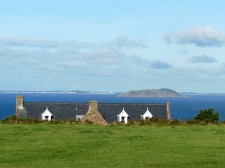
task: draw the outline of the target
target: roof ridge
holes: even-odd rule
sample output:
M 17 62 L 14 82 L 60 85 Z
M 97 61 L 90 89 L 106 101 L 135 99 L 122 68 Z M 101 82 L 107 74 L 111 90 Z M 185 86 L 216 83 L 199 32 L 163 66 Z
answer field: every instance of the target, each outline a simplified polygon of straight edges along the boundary
M 117 104 L 124 105 L 122 104 L 133 105 L 165 105 L 168 103 L 97 103 L 100 104 Z
M 46 103 L 44 104 L 48 103 L 61 104 L 87 104 L 89 103 L 75 102 L 24 102 L 25 104 L 29 103 L 30 104 L 43 104 Z
M 102 104 L 117 105 L 115 104 L 122 105 L 126 104 L 129 105 L 165 105 L 168 103 L 106 103 L 98 102 L 98 104 Z M 57 104 L 88 104 L 88 102 L 85 103 L 81 102 L 24 102 L 25 104 L 29 103 L 30 104 L 45 104 L 50 103 L 54 104 L 52 103 Z

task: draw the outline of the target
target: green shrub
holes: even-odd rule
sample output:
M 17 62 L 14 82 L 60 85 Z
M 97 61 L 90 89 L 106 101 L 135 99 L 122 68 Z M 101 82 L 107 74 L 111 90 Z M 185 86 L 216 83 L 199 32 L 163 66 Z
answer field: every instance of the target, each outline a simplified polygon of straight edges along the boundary
M 76 119 L 64 120 L 50 120 L 52 121 L 44 120 L 33 119 L 27 118 L 21 118 L 14 115 L 15 116 L 11 116 L 6 118 L 1 121 L 1 123 L 6 124 L 48 124 L 46 125 L 51 124 L 70 124 L 70 125 L 79 123 L 81 123 L 75 120 Z M 88 122 L 89 124 L 91 123 L 89 122 Z
M 141 125 L 145 126 L 146 125 L 152 126 L 150 125 L 156 125 L 160 126 L 165 125 L 167 125 L 171 122 L 168 120 L 156 118 L 150 118 L 152 119 L 141 120 L 139 121 L 139 125 L 143 126 Z
M 11 116 L 6 118 L 1 121 L 2 123 L 7 124 L 15 123 L 15 122 L 18 118 L 14 115 L 15 116 Z
M 24 118 L 20 118 L 14 115 L 15 116 L 11 116 L 6 118 L 1 121 L 3 124 L 28 124 L 35 123 L 39 123 L 39 121 L 35 119 Z
M 214 111 L 213 109 L 209 108 L 210 109 L 206 109 L 200 110 L 200 112 L 194 117 L 193 121 L 194 119 L 194 122 L 200 123 L 204 122 L 202 123 L 218 123 L 219 117 L 220 117 L 219 113 Z
M 170 121 L 169 125 L 175 126 L 182 125 L 183 125 L 183 122 L 181 120 L 177 119 Z

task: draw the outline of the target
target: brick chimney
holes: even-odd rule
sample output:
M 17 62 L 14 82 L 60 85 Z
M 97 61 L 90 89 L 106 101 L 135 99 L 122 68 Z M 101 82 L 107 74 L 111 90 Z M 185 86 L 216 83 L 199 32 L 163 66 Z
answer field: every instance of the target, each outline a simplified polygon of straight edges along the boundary
M 171 115 L 170 108 L 170 104 L 171 103 L 167 102 L 167 119 L 170 120 L 171 120 Z
M 19 117 L 20 113 L 19 109 L 20 110 L 24 108 L 23 104 L 24 106 L 24 100 L 23 96 L 16 96 L 16 116 Z
M 98 111 L 97 108 L 97 101 L 93 100 L 89 101 L 89 112 L 92 108 L 92 110 L 97 111 Z
M 104 118 L 98 110 L 97 107 L 97 101 L 91 100 L 93 101 L 89 101 L 89 109 L 81 120 L 81 122 L 86 123 L 84 122 L 88 122 L 86 121 L 90 122 L 94 124 L 101 125 L 106 125 L 108 124 Z

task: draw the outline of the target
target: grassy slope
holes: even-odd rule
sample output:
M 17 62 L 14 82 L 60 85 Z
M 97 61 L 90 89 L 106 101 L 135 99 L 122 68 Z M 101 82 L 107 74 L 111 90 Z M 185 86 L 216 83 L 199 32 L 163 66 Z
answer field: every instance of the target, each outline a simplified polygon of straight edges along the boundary
M 86 125 L 88 126 L 80 125 L 0 125 L 0 167 L 64 167 L 124 167 L 134 168 L 141 167 L 174 167 L 172 168 L 181 167 L 210 167 L 224 167 L 225 163 L 225 126 L 194 126 L 158 127 L 154 126 L 150 127 L 144 126 L 109 126 L 105 127 Z

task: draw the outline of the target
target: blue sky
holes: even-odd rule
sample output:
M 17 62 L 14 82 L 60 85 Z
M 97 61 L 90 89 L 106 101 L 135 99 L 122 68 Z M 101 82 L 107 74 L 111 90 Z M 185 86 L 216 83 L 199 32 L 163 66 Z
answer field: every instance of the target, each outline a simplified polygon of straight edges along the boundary
M 224 20 L 225 12 L 225 0 L 187 0 L 84 0 L 15 0 L 2 0 L 0 7 L 0 73 L 1 79 L 0 90 L 77 90 L 100 91 L 123 91 L 141 89 L 169 88 L 180 92 L 184 91 L 199 92 L 225 92 L 225 24 Z

